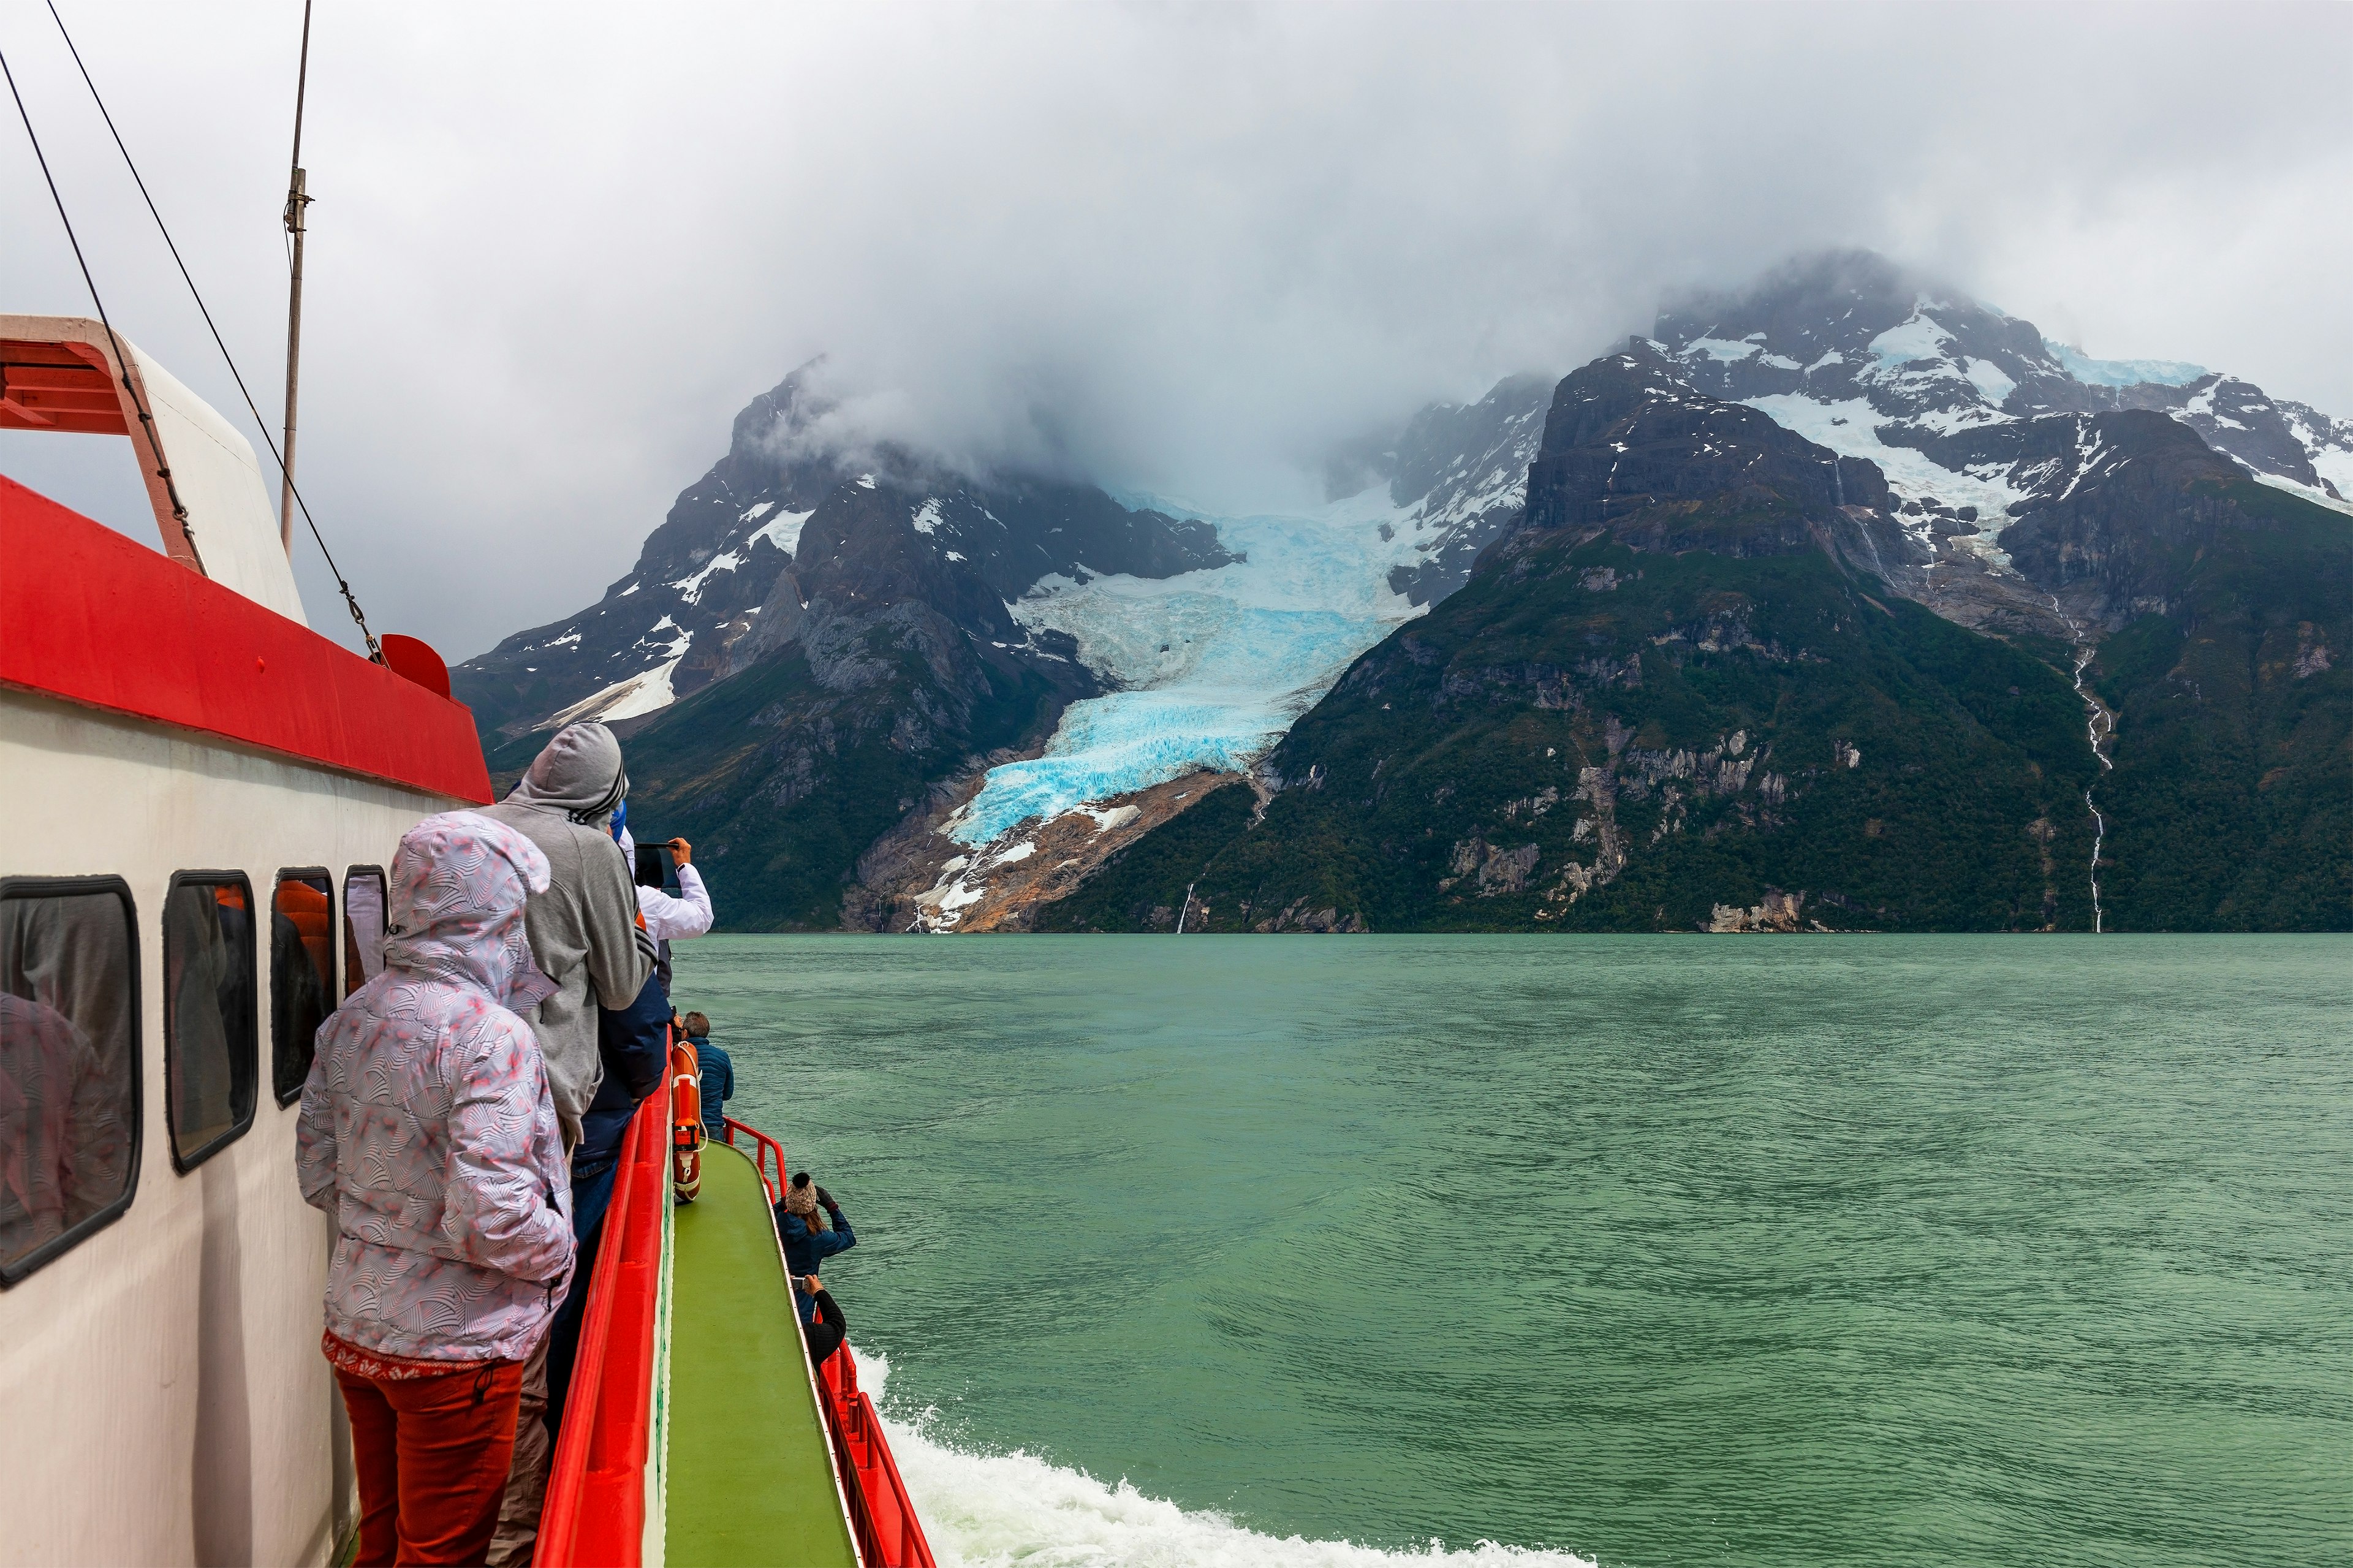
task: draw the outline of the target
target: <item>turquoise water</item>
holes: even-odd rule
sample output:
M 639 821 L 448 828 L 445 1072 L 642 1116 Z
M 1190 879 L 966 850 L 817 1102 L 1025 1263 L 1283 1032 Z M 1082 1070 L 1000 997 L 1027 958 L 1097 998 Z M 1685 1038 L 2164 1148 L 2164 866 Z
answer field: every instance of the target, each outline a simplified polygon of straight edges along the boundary
M 844 1202 L 862 1241 L 827 1271 L 864 1353 L 881 1352 L 901 1460 L 944 1563 L 1360 1563 L 1420 1552 L 1627 1564 L 2316 1564 L 2353 1560 L 2353 943 L 2340 938 L 1337 939 L 723 938 L 681 945 L 677 1001 L 712 1014 L 744 1088 L 730 1110 L 776 1132 Z

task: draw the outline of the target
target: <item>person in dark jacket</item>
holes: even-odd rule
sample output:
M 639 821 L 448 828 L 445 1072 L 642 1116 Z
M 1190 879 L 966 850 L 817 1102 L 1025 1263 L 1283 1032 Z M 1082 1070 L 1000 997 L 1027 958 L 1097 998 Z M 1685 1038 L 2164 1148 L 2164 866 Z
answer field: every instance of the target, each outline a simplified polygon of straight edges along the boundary
M 723 1104 L 733 1093 L 732 1061 L 726 1051 L 709 1041 L 710 1022 L 704 1014 L 692 1010 L 685 1015 L 681 1026 L 697 1059 L 702 1119 L 710 1140 L 725 1141 Z
M 571 1157 L 574 1226 L 579 1255 L 570 1289 L 559 1306 L 549 1333 L 548 1363 L 549 1393 L 545 1419 L 551 1447 L 560 1426 L 606 1215 L 614 1189 L 622 1144 L 639 1104 L 661 1086 L 667 1070 L 671 1011 L 657 977 L 649 976 L 629 1008 L 599 1010 L 599 1050 L 605 1072 L 584 1117 L 582 1136 Z
M 805 1298 L 810 1304 L 812 1315 L 803 1329 L 812 1363 L 820 1367 L 846 1339 L 846 1323 L 839 1308 L 817 1274 L 795 1278 L 797 1298 Z
M 808 1172 L 794 1174 L 786 1196 L 776 1207 L 776 1215 L 786 1255 L 788 1273 L 797 1277 L 816 1274 L 820 1261 L 852 1247 L 857 1240 L 839 1205 L 823 1187 L 815 1185 Z M 808 1296 L 796 1291 L 796 1307 L 804 1324 L 813 1321 L 813 1303 Z M 830 1220 L 830 1228 L 820 1227 L 816 1217 L 821 1206 Z

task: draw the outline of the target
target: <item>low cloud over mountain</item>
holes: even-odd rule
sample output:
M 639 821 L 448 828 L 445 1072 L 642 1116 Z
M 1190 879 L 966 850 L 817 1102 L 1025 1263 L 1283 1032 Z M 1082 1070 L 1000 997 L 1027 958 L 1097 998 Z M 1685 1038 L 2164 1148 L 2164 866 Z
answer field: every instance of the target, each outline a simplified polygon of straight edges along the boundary
M 1863 245 L 1920 265 L 2095 356 L 2223 364 L 2284 398 L 2353 409 L 2352 307 L 2336 275 L 2350 220 L 2325 194 L 2353 185 L 2353 99 L 2341 90 L 2353 20 L 2341 7 L 2117 12 L 2094 8 L 1361 6 L 570 9 L 565 12 L 346 7 L 317 18 L 306 141 L 312 208 L 304 402 L 305 489 L 380 625 L 427 636 L 455 660 L 589 601 L 621 572 L 681 483 L 710 466 L 729 416 L 788 367 L 829 352 L 842 405 L 889 439 L 1186 497 L 1215 511 L 1310 503 L 1329 447 L 1439 400 L 1471 405 L 1515 372 L 1564 372 L 1648 324 L 1661 296 L 1736 283 L 1765 258 L 1827 244 Z M 288 16 L 138 5 L 88 9 L 78 37 L 257 390 L 270 384 L 284 315 L 280 207 L 296 30 Z M 64 54 L 37 7 L 0 26 L 118 323 L 224 409 L 239 405 Z M 0 142 L 0 287 L 16 309 L 86 310 L 80 279 L 21 141 Z M 304 586 L 322 627 L 338 622 L 306 545 Z

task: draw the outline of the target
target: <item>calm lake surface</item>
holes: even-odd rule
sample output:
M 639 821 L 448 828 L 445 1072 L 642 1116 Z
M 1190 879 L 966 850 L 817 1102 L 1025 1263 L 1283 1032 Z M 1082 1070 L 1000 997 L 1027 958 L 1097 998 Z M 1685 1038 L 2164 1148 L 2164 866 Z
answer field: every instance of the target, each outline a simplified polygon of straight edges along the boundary
M 680 945 L 676 1002 L 709 1013 L 737 1066 L 735 1114 L 771 1131 L 840 1199 L 861 1239 L 827 1271 L 862 1355 L 882 1357 L 902 1463 L 944 1563 L 1375 1563 L 1409 1557 L 1623 1564 L 2319 1564 L 2353 1562 L 2353 946 L 2348 938 L 714 938 Z

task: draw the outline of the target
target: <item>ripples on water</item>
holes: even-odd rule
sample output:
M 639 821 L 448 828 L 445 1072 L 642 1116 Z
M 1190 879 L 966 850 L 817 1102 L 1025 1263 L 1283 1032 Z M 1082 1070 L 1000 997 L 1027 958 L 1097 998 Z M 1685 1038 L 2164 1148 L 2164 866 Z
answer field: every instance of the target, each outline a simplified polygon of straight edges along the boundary
M 2321 1563 L 2353 1560 L 2353 1109 L 2345 1087 L 2353 944 L 2341 939 L 1011 939 L 732 938 L 681 945 L 678 1001 L 712 1014 L 745 1089 L 731 1110 L 777 1132 L 846 1202 L 862 1242 L 829 1271 L 860 1345 L 887 1353 L 903 1463 L 942 1559 L 990 1563 L 1357 1563 L 1447 1550 L 1476 1560 L 1623 1564 Z

